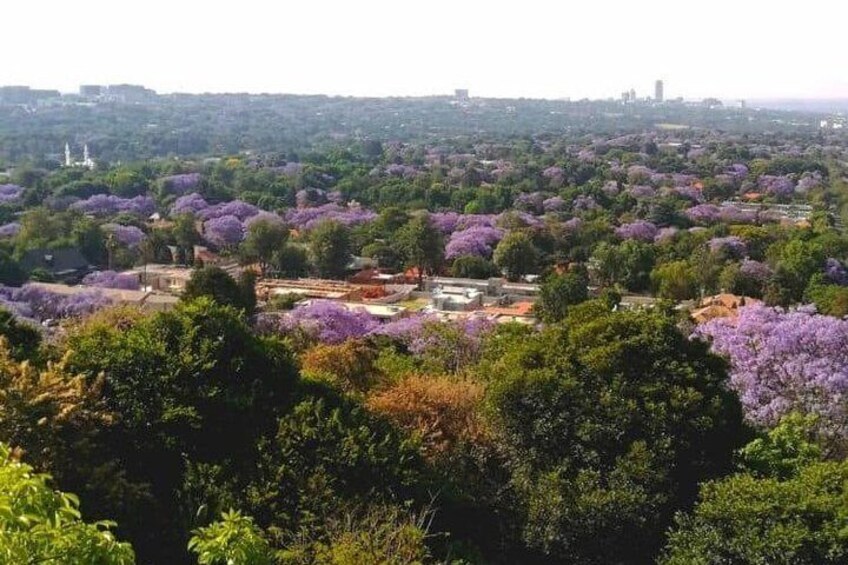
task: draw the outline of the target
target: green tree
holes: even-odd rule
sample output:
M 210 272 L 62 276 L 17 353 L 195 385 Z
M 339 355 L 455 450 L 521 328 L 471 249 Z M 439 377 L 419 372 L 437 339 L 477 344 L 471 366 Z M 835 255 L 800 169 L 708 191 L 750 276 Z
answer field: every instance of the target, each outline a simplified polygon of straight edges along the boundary
M 221 304 L 243 309 L 247 314 L 251 314 L 255 306 L 255 294 L 251 301 L 249 292 L 225 271 L 218 266 L 207 266 L 193 271 L 182 295 L 183 301 L 191 301 L 201 296 L 209 297 Z
M 452 276 L 461 278 L 484 279 L 500 276 L 500 272 L 496 265 L 487 259 L 473 255 L 465 255 L 456 258 L 453 262 L 451 268 L 451 272 Z
M 106 521 L 84 523 L 79 509 L 79 500 L 75 495 L 54 490 L 47 475 L 34 473 L 31 467 L 16 460 L 8 446 L 0 444 L 0 511 L 0 563 L 86 563 L 106 565 L 127 565 L 135 563 L 135 556 L 131 546 L 117 540 L 111 530 L 116 524 Z
M 330 278 L 342 278 L 346 272 L 351 257 L 349 229 L 336 221 L 324 221 L 315 228 L 310 235 L 310 248 L 312 262 L 321 277 Z
M 264 277 L 275 256 L 283 247 L 286 243 L 288 238 L 288 229 L 278 222 L 260 219 L 250 224 L 243 242 L 240 247 L 245 259 L 257 261 Z
M 520 231 L 512 231 L 507 234 L 498 244 L 494 252 L 493 261 L 506 275 L 509 280 L 516 281 L 525 275 L 533 272 L 537 267 L 539 253 L 528 234 Z
M 550 561 L 590 563 L 647 562 L 657 554 L 675 510 L 692 502 L 699 482 L 722 474 L 729 469 L 733 453 L 744 436 L 739 402 L 729 390 L 723 362 L 709 353 L 705 344 L 690 340 L 678 330 L 674 314 L 663 310 L 647 312 L 609 312 L 605 303 L 588 302 L 574 308 L 562 325 L 554 325 L 535 336 L 514 343 L 498 362 L 487 366 L 489 421 L 507 455 L 508 486 L 496 491 L 494 504 L 509 516 L 516 535 Z
M 223 512 L 220 520 L 205 527 L 195 530 L 188 546 L 189 550 L 196 554 L 199 565 L 227 565 L 231 564 L 258 565 L 270 565 L 275 562 L 274 556 L 269 544 L 251 518 L 236 511 Z
M 200 236 L 197 230 L 196 223 L 196 217 L 192 214 L 180 214 L 173 219 L 172 232 L 176 245 L 185 257 L 193 259 L 193 246 L 200 242 Z M 190 264 L 191 260 L 186 261 Z
M 538 300 L 534 305 L 534 311 L 541 320 L 548 323 L 560 322 L 565 319 L 570 306 L 580 303 L 588 299 L 588 277 L 585 270 L 578 269 L 567 273 L 550 276 L 542 283 Z
M 696 276 L 687 261 L 674 261 L 657 266 L 651 273 L 651 282 L 657 296 L 668 299 L 678 301 L 691 299 L 698 296 L 698 286 Z
M 273 259 L 273 267 L 276 275 L 286 278 L 295 278 L 304 276 L 308 273 L 309 267 L 309 261 L 307 251 L 302 247 L 291 243 L 285 245 L 281 250 L 276 253 Z
M 402 253 L 407 267 L 416 268 L 418 271 L 419 287 L 423 281 L 424 274 L 433 274 L 440 269 L 444 259 L 444 243 L 442 234 L 432 223 L 427 215 L 420 215 L 413 218 L 397 231 L 396 238 L 397 244 Z
M 815 565 L 844 563 L 848 557 L 848 542 L 844 533 L 844 524 L 848 494 L 848 462 L 818 462 L 802 467 L 797 474 L 785 480 L 774 478 L 761 478 L 748 474 L 739 474 L 703 485 L 698 504 L 691 514 L 677 516 L 675 529 L 670 533 L 665 553 L 660 561 L 663 565 L 723 563 L 761 563 L 793 565 Z

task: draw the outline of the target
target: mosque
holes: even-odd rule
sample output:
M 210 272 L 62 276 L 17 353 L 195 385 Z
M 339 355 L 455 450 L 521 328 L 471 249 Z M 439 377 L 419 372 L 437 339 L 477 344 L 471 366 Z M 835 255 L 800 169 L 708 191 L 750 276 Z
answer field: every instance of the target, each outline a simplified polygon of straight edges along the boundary
M 90 169 L 94 169 L 96 165 L 95 161 L 91 158 L 87 144 L 84 145 L 83 157 L 83 161 L 73 161 L 71 155 L 69 144 L 65 143 L 65 158 L 64 167 L 82 167 Z

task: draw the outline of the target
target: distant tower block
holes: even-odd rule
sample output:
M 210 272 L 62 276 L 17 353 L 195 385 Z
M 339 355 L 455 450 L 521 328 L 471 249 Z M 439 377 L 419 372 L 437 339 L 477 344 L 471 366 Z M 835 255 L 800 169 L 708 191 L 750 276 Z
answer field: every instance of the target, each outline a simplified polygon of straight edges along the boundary
M 657 80 L 655 83 L 655 95 L 654 97 L 656 102 L 664 102 L 664 86 L 662 80 Z
M 456 99 L 461 101 L 465 101 L 469 99 L 469 90 L 467 89 L 455 89 L 455 97 Z

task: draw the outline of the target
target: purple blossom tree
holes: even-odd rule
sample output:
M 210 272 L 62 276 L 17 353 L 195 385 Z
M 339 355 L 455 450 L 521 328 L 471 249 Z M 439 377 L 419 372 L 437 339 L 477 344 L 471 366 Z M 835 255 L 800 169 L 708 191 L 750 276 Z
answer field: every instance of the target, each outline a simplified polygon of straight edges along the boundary
M 708 243 L 709 248 L 712 253 L 723 253 L 734 258 L 742 258 L 747 252 L 747 247 L 744 241 L 740 238 L 736 236 L 729 236 L 725 237 L 712 238 Z
M 0 238 L 7 238 L 16 236 L 20 232 L 21 226 L 19 222 L 11 222 L 0 226 Z
M 291 312 L 278 315 L 267 314 L 257 322 L 266 332 L 270 331 L 284 335 L 288 335 L 298 331 L 302 332 L 311 338 L 327 344 L 338 344 L 350 339 L 365 337 L 378 327 L 378 322 L 371 316 L 363 311 L 353 311 L 336 302 L 325 300 L 316 300 L 296 308 Z
M 139 228 L 135 226 L 128 226 L 117 224 L 104 224 L 102 227 L 105 232 L 113 237 L 116 242 L 128 248 L 136 248 L 147 238 L 146 234 Z
M 794 412 L 818 415 L 821 429 L 829 435 L 844 438 L 848 432 L 848 330 L 848 321 L 818 314 L 810 307 L 786 310 L 761 306 L 749 306 L 741 309 L 738 318 L 718 318 L 698 327 L 695 334 L 710 339 L 714 351 L 729 358 L 731 365 L 731 386 L 739 395 L 747 416 L 755 424 L 767 427 L 773 426 L 784 416 Z
M 539 214 L 543 212 L 543 204 L 545 200 L 544 195 L 539 192 L 534 192 L 532 193 L 521 193 L 514 199 L 513 206 L 516 209 L 525 212 L 535 214 Z
M 114 271 L 109 270 L 105 271 L 96 271 L 85 276 L 81 283 L 86 286 L 127 290 L 139 290 L 140 287 L 138 275 L 131 273 L 118 273 Z
M 201 179 L 201 175 L 198 173 L 186 173 L 182 174 L 177 174 L 164 177 L 160 180 L 169 193 L 181 195 L 186 193 L 191 190 L 195 189 L 200 183 Z
M 548 213 L 562 211 L 565 207 L 565 200 L 558 196 L 554 196 L 543 201 L 543 208 L 544 212 Z
M 789 197 L 795 192 L 795 185 L 793 181 L 786 176 L 761 175 L 758 180 L 758 184 L 759 188 L 769 194 L 780 197 Z
M 4 204 L 17 202 L 23 194 L 23 188 L 17 185 L 11 184 L 0 184 L 0 204 Z
M 213 218 L 203 223 L 203 234 L 208 241 L 219 248 L 228 248 L 236 246 L 243 240 L 245 232 L 244 226 L 237 216 L 227 215 Z
M 503 237 L 504 231 L 500 229 L 486 226 L 475 226 L 464 230 L 455 232 L 452 234 L 445 248 L 445 258 L 451 260 L 464 255 L 473 255 L 487 258 L 491 258 L 494 247 Z
M 740 265 L 740 273 L 760 283 L 764 283 L 772 276 L 773 272 L 771 268 L 766 264 L 755 260 L 745 259 Z
M 834 258 L 827 258 L 825 268 L 825 275 L 828 280 L 834 284 L 843 286 L 848 285 L 848 272 L 841 262 Z
M 656 196 L 656 190 L 650 186 L 644 185 L 632 185 L 627 189 L 627 193 L 632 197 L 636 199 L 648 199 L 652 198 Z
M 648 242 L 653 242 L 658 233 L 658 229 L 656 225 L 650 222 L 642 220 L 638 220 L 634 222 L 623 224 L 615 230 L 615 234 L 622 239 L 631 239 Z
M 207 202 L 199 193 L 192 193 L 187 195 L 177 198 L 171 208 L 170 212 L 171 216 L 189 213 L 194 215 L 198 215 L 211 206 Z

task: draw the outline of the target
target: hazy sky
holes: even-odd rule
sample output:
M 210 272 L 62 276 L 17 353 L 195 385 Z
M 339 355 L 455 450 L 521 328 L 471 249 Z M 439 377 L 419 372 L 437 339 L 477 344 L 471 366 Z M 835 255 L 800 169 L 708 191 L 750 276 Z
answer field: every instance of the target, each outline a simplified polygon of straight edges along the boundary
M 840 0 L 777 1 L 741 0 L 581 0 L 520 0 L 512 2 L 455 0 L 237 0 L 228 2 L 187 0 L 0 0 L 0 84 L 26 84 L 75 92 L 80 83 L 139 83 L 163 92 L 271 92 L 367 95 L 411 95 L 451 93 L 454 88 L 469 87 L 472 96 L 575 98 L 617 96 L 622 90 L 634 88 L 640 96 L 652 93 L 654 79 L 665 79 L 666 96 L 738 98 L 783 97 L 848 97 L 848 63 L 844 28 L 848 9 Z

